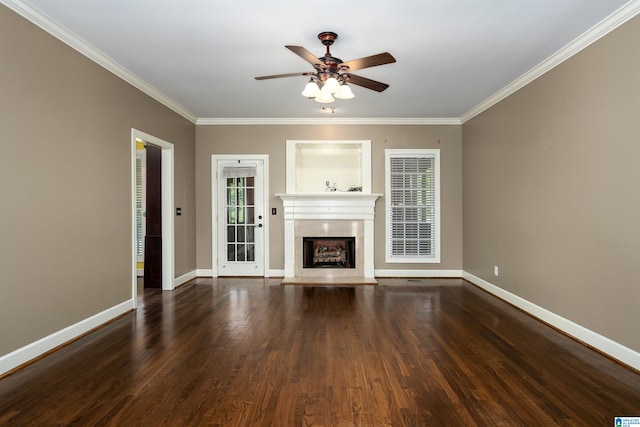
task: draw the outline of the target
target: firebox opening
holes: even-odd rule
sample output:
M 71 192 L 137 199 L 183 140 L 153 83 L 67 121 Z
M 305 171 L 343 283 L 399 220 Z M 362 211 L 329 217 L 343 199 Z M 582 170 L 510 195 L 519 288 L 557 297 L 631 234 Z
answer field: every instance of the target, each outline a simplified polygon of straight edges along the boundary
M 355 268 L 355 237 L 328 237 L 303 237 L 303 268 Z

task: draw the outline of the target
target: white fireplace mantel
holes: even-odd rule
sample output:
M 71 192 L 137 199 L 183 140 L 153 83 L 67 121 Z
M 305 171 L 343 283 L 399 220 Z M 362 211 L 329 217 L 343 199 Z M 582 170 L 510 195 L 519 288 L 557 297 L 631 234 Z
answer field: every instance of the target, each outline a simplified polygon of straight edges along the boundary
M 275 194 L 282 199 L 284 211 L 284 235 L 285 257 L 284 274 L 286 279 L 295 277 L 295 254 L 296 248 L 295 221 L 300 220 L 334 221 L 345 220 L 362 221 L 364 227 L 363 258 L 364 262 L 363 273 L 365 278 L 370 279 L 374 278 L 374 213 L 376 200 L 383 194 L 355 192 L 327 192 L 314 194 L 304 193 L 297 194 L 293 193 L 281 194 Z

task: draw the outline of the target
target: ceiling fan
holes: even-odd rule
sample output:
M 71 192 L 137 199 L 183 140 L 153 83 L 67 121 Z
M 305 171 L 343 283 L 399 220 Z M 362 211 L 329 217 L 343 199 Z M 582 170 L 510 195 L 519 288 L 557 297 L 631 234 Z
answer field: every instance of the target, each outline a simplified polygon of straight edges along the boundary
M 349 83 L 379 92 L 385 91 L 390 85 L 352 74 L 351 71 L 397 62 L 395 58 L 387 52 L 382 53 L 346 62 L 331 55 L 330 48 L 338 37 L 336 33 L 327 31 L 318 34 L 318 38 L 326 48 L 325 56 L 318 58 L 303 47 L 290 45 L 284 46 L 314 66 L 315 72 L 301 72 L 264 76 L 255 77 L 256 80 L 262 80 L 298 76 L 309 76 L 310 80 L 301 94 L 322 103 L 330 103 L 334 101 L 334 97 L 340 99 L 350 99 L 355 96 L 347 84 Z

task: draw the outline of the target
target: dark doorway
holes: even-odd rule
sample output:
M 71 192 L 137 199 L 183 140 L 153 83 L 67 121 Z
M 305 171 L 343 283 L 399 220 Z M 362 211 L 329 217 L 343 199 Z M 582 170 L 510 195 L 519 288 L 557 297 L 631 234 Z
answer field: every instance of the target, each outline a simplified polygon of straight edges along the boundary
M 161 191 L 161 148 L 147 144 L 146 149 L 146 226 L 144 258 L 144 288 L 162 288 L 162 216 L 161 212 L 162 208 Z

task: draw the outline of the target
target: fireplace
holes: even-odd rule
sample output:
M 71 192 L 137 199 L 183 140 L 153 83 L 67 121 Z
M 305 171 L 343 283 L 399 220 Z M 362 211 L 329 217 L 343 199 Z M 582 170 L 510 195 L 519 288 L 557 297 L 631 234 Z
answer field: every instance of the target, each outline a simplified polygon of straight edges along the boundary
M 381 194 L 366 194 L 353 192 L 335 193 L 326 192 L 317 194 L 276 194 L 283 200 L 284 214 L 284 228 L 285 264 L 283 284 L 327 283 L 332 284 L 376 284 L 374 276 L 374 213 L 375 201 Z M 341 248 L 353 253 L 353 258 L 344 261 L 350 266 L 345 269 L 336 258 L 316 266 L 309 267 L 309 255 L 304 255 L 305 238 L 310 237 L 327 241 L 327 250 L 335 250 L 336 243 L 330 243 L 340 239 Z M 344 242 L 345 237 L 353 241 L 353 246 L 349 243 Z
M 342 268 L 351 269 L 355 268 L 356 259 L 355 257 L 356 251 L 355 247 L 356 243 L 355 237 L 303 237 L 302 253 L 303 268 Z

